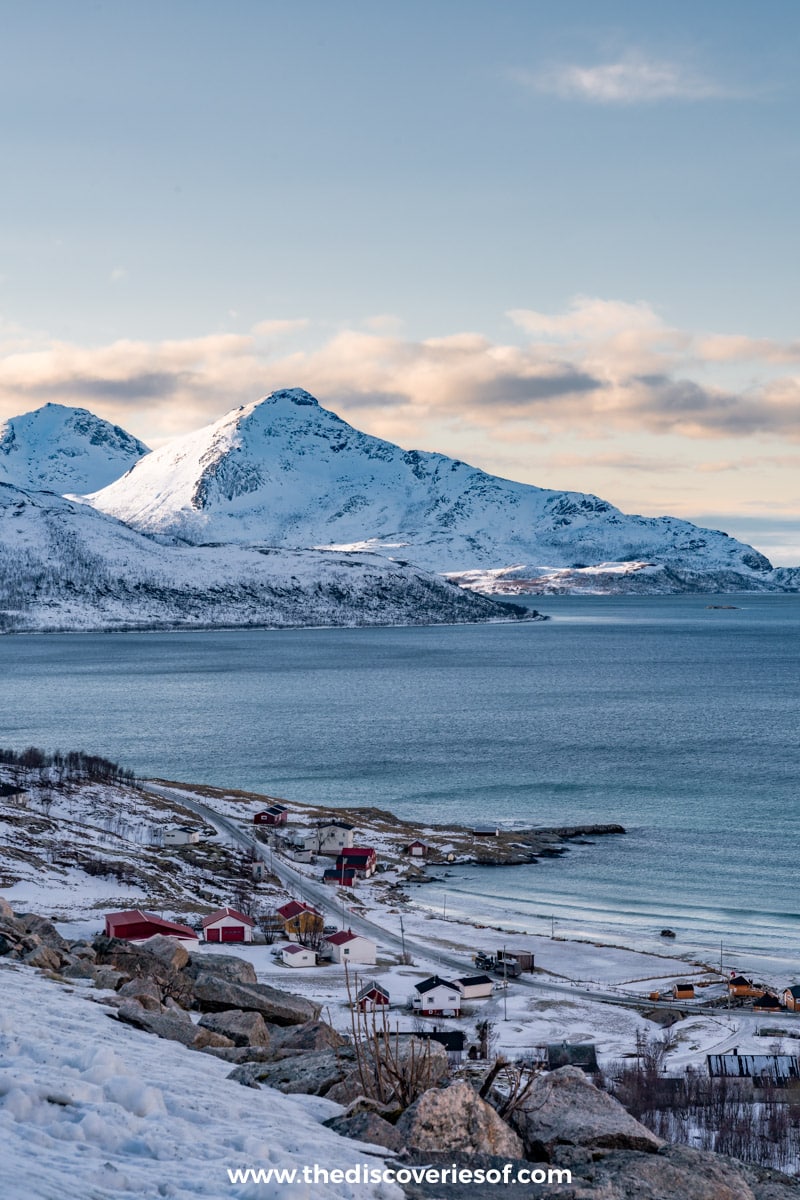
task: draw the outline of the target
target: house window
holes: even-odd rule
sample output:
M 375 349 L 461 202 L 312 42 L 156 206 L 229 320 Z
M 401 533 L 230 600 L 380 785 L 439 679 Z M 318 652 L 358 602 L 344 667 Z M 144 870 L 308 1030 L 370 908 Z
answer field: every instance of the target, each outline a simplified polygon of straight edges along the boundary
M 343 952 L 345 955 L 349 954 L 349 948 L 345 947 L 343 950 Z

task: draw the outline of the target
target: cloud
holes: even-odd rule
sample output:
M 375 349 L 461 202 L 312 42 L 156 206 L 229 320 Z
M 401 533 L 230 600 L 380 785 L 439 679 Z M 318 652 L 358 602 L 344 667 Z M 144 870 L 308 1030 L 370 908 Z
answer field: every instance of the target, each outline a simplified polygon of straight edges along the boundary
M 668 100 L 695 101 L 717 98 L 731 94 L 719 84 L 677 63 L 652 59 L 639 52 L 630 52 L 618 60 L 590 66 L 571 64 L 554 65 L 540 71 L 514 70 L 511 75 L 515 80 L 530 89 L 569 100 L 575 99 L 603 105 L 649 103 Z
M 272 338 L 279 338 L 287 336 L 305 329 L 309 326 L 310 322 L 308 318 L 295 318 L 291 319 L 266 319 L 253 326 L 252 332 L 259 337 Z
M 47 400 L 93 407 L 101 415 L 126 426 L 151 444 L 213 420 L 238 404 L 250 403 L 278 387 L 304 386 L 326 404 L 374 434 L 417 445 L 441 446 L 443 428 L 452 442 L 487 441 L 521 446 L 568 433 L 596 440 L 621 433 L 668 435 L 696 439 L 766 434 L 800 440 L 800 377 L 787 372 L 774 379 L 775 363 L 792 359 L 793 345 L 723 334 L 695 334 L 672 327 L 648 304 L 579 296 L 564 312 L 549 314 L 526 308 L 511 312 L 518 340 L 495 341 L 474 330 L 426 340 L 411 340 L 388 330 L 343 329 L 314 346 L 288 350 L 257 327 L 248 334 L 214 334 L 197 338 L 151 342 L 126 340 L 95 347 L 79 346 L 6 326 L 0 348 L 0 415 L 12 415 Z M 714 368 L 747 343 L 747 355 L 765 350 L 748 386 L 738 389 L 714 380 Z M 269 328 L 297 329 L 297 318 L 268 322 Z

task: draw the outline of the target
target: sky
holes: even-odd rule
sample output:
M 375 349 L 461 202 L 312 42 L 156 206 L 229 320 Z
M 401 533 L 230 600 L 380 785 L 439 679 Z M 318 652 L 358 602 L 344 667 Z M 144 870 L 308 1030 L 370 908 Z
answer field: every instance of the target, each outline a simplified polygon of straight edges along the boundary
M 554 488 L 594 492 L 629 512 L 676 515 L 721 528 L 757 546 L 776 563 L 800 564 L 800 367 L 798 218 L 800 6 L 793 0 L 676 0 L 665 6 L 615 0 L 409 0 L 394 6 L 358 0 L 173 0 L 0 2 L 0 420 L 50 401 L 87 407 L 156 446 L 282 386 L 302 386 L 359 428 L 412 448 L 442 451 L 504 476 Z

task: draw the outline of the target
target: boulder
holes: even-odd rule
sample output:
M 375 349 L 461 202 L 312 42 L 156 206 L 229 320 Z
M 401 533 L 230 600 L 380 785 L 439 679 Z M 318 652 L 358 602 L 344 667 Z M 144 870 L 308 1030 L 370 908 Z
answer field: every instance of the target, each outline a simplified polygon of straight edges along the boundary
M 156 981 L 148 977 L 137 976 L 122 985 L 118 990 L 120 996 L 137 1000 L 143 1008 L 149 1011 L 162 1012 L 162 991 Z
M 14 919 L 14 912 L 10 904 L 4 897 L 0 896 L 0 918 L 6 919 L 7 918 Z
M 204 1052 L 219 1058 L 233 1065 L 238 1065 L 250 1062 L 255 1063 L 261 1063 L 272 1061 L 271 1049 L 261 1047 L 241 1047 L 221 1048 L 210 1046 L 202 1048 Z M 257 1082 L 253 1086 L 258 1087 Z
M 362 1111 L 351 1116 L 343 1115 L 328 1120 L 322 1123 L 340 1135 L 354 1140 L 382 1146 L 388 1149 L 399 1152 L 405 1146 L 403 1137 L 393 1125 L 374 1112 Z
M 279 1056 L 285 1054 L 294 1054 L 329 1048 L 334 1049 L 347 1043 L 347 1039 L 325 1021 L 316 1020 L 292 1027 L 276 1027 L 270 1030 L 273 1047 Z
M 218 1049 L 230 1049 L 234 1047 L 232 1039 L 216 1031 L 195 1026 L 195 1037 L 191 1044 L 193 1049 L 197 1050 Z
M 201 974 L 210 974 L 220 976 L 232 982 L 248 984 L 257 982 L 256 970 L 250 962 L 234 956 L 211 953 L 195 952 L 191 954 L 189 963 L 184 969 L 185 973 L 194 979 Z
M 94 981 L 95 973 L 95 969 L 92 963 L 83 959 L 72 959 L 74 960 L 61 968 L 61 973 L 65 978 L 77 980 L 85 979 Z
M 538 1077 L 523 1103 L 511 1115 L 511 1124 L 522 1139 L 527 1157 L 536 1161 L 552 1159 L 554 1148 L 560 1145 L 578 1146 L 593 1149 L 623 1149 L 654 1153 L 663 1145 L 663 1141 L 635 1119 L 612 1097 L 596 1088 L 579 1068 L 568 1066 Z
M 115 1015 L 120 1021 L 165 1039 L 179 1042 L 187 1046 L 192 1046 L 197 1036 L 197 1030 L 192 1022 L 171 1014 L 146 1011 L 136 1000 L 128 999 L 120 1004 Z
M 186 964 L 189 957 L 185 948 L 178 940 L 162 935 L 157 935 L 141 943 L 132 943 L 124 939 L 100 937 L 93 942 L 98 965 L 106 965 L 125 973 L 127 979 L 150 977 L 159 983 L 163 996 L 170 995 L 185 1007 L 190 1005 L 192 980 L 175 964 Z
M 93 968 L 93 975 L 95 987 L 106 990 L 117 990 L 124 982 L 128 981 L 131 977 L 127 972 L 118 970 L 110 966 L 100 965 Z
M 461 1080 L 443 1089 L 430 1089 L 418 1098 L 398 1119 L 396 1130 L 411 1151 L 436 1151 L 499 1155 L 509 1158 L 522 1158 L 523 1147 L 521 1139 L 477 1093 L 469 1083 Z
M 39 938 L 44 945 L 66 956 L 70 951 L 69 943 L 60 935 L 52 922 L 42 916 L 27 914 L 17 914 L 17 920 L 26 932 Z
M 586 1165 L 577 1165 L 573 1172 L 574 1196 L 596 1196 L 606 1200 L 627 1200 L 634 1196 L 639 1200 L 754 1200 L 766 1200 L 764 1193 L 760 1197 L 747 1181 L 745 1164 L 710 1153 L 683 1146 L 672 1145 L 655 1155 L 622 1151 L 601 1155 Z M 795 1198 L 800 1193 L 794 1189 Z
M 62 961 L 61 955 L 57 951 L 46 945 L 42 944 L 27 952 L 22 959 L 27 965 L 55 972 L 60 969 Z
M 340 1051 L 326 1050 L 314 1052 L 276 1062 L 260 1063 L 248 1062 L 237 1067 L 227 1077 L 250 1087 L 262 1085 L 290 1094 L 327 1095 L 335 1083 L 340 1081 L 352 1066 L 354 1055 L 347 1047 Z
M 214 974 L 203 972 L 194 981 L 188 980 L 194 1006 L 202 1012 L 219 1012 L 232 1009 L 260 1012 L 264 1019 L 279 1025 L 303 1024 L 318 1017 L 320 1006 L 302 998 L 264 984 L 239 984 Z
M 270 1034 L 262 1016 L 257 1012 L 234 1009 L 204 1015 L 199 1024 L 203 1028 L 222 1034 L 229 1040 L 231 1045 L 238 1047 L 256 1046 L 266 1048 L 270 1043 Z

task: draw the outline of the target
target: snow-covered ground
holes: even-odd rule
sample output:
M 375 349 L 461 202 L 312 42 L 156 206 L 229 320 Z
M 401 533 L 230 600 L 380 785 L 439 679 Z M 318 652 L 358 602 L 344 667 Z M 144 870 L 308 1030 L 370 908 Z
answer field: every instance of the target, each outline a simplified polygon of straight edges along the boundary
M 357 1163 L 383 1166 L 382 1150 L 341 1138 L 319 1123 L 343 1110 L 324 1098 L 288 1096 L 270 1089 L 254 1090 L 227 1079 L 230 1064 L 134 1030 L 115 1021 L 107 1008 L 90 1002 L 88 988 L 61 986 L 24 967 L 0 960 L 0 1143 L 0 1195 L 6 1200 L 119 1200 L 203 1197 L 247 1200 L 401 1200 L 402 1190 L 394 1184 L 294 1183 L 230 1184 L 228 1168 L 290 1168 L 318 1165 L 327 1170 L 352 1168 Z

